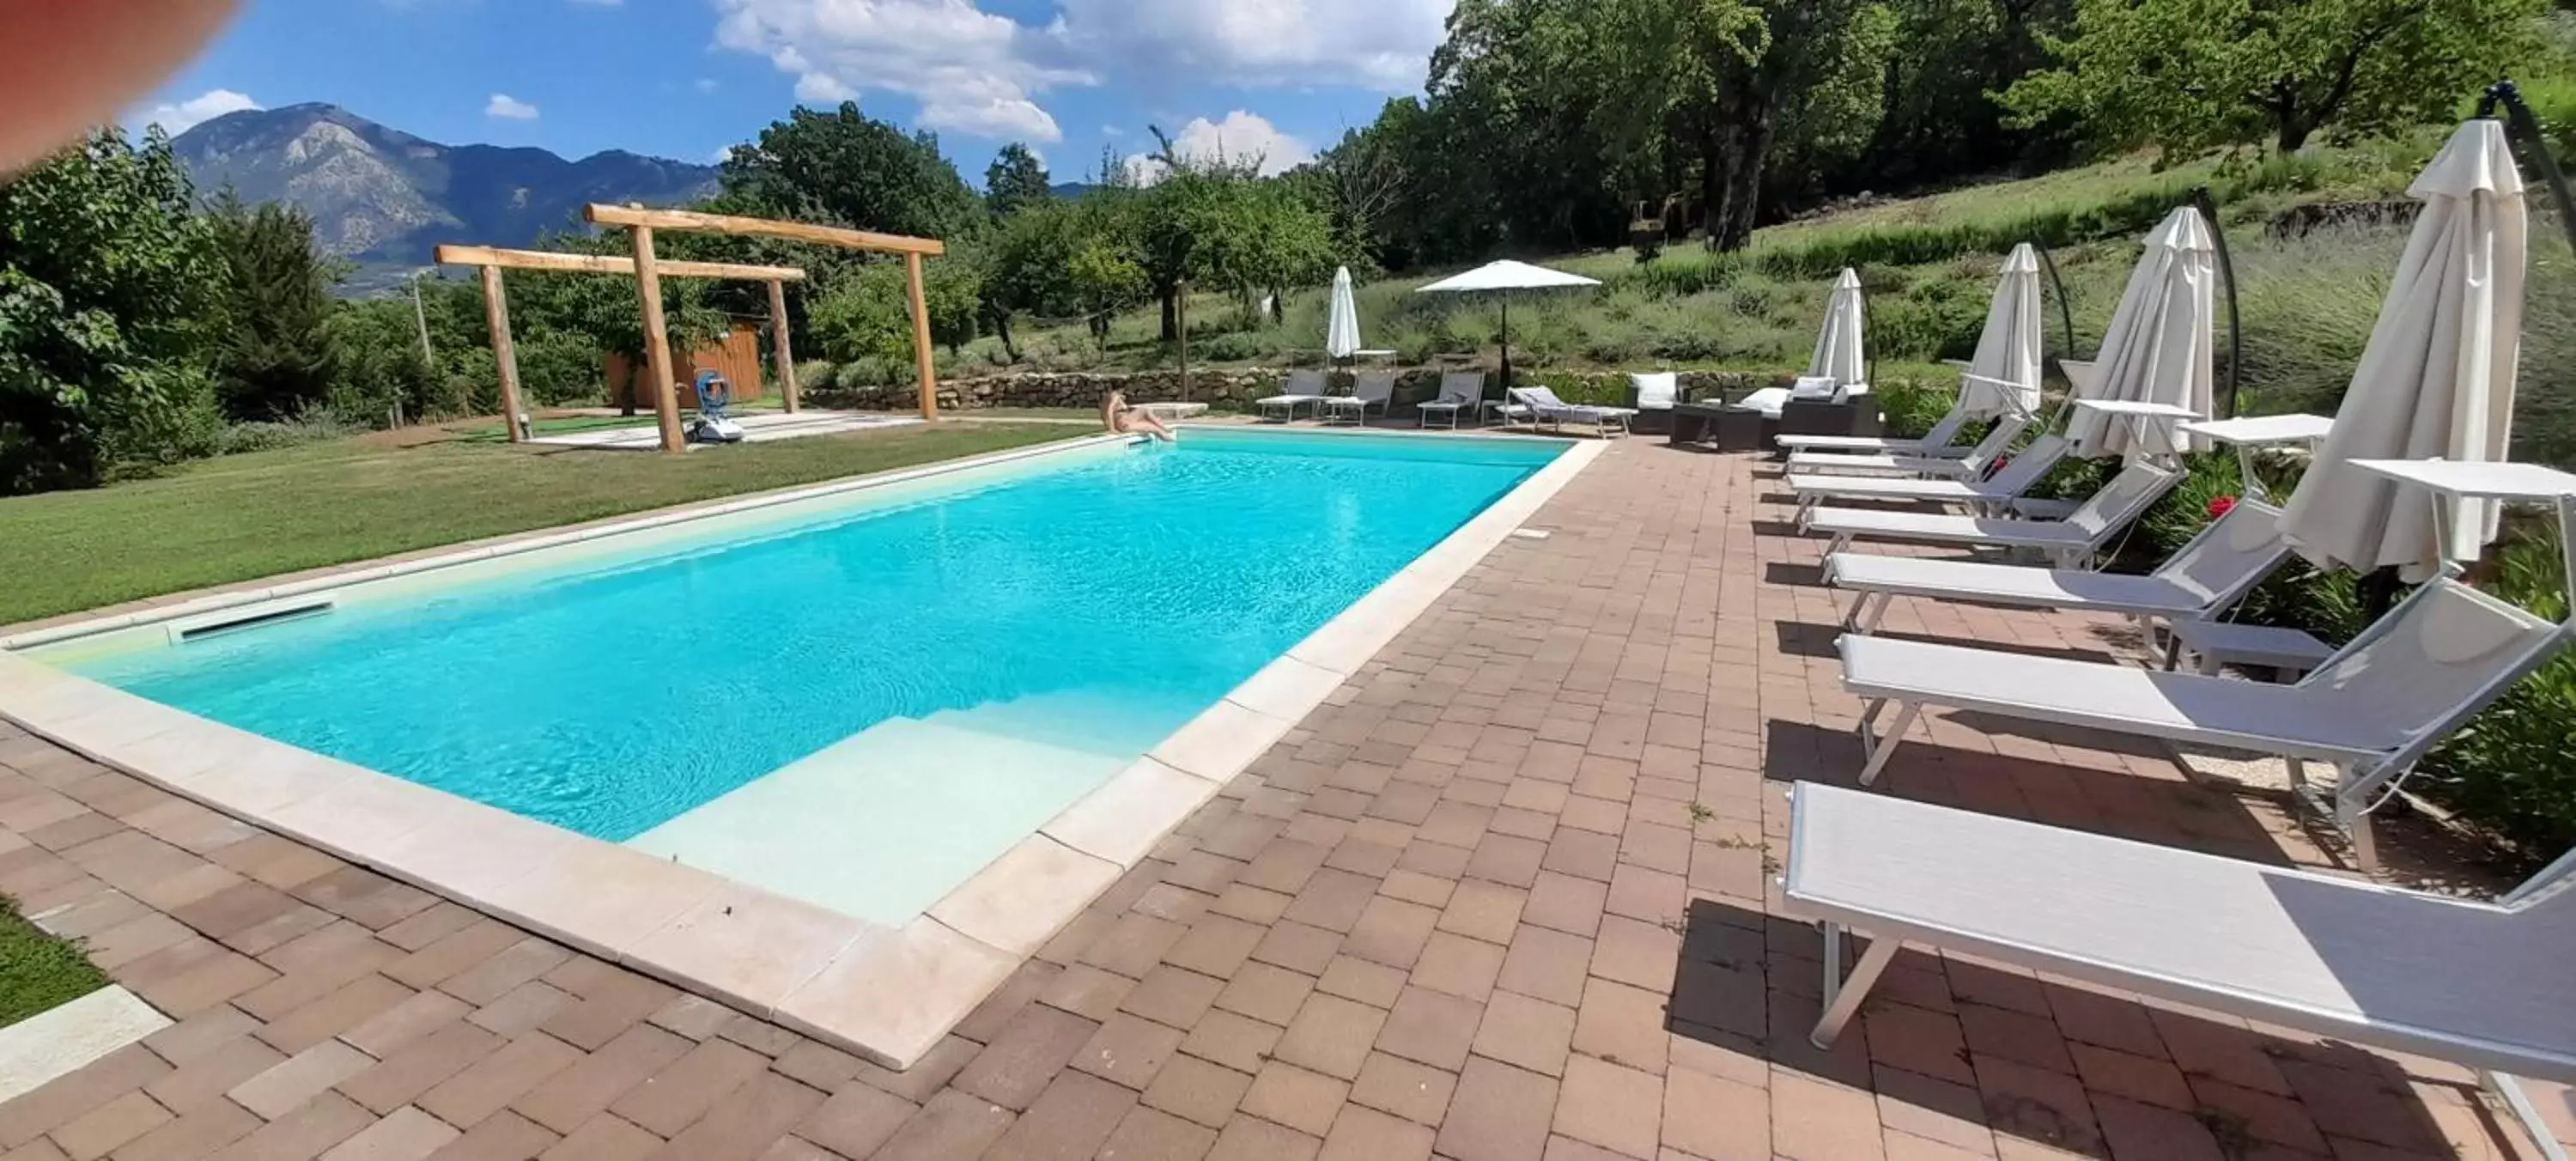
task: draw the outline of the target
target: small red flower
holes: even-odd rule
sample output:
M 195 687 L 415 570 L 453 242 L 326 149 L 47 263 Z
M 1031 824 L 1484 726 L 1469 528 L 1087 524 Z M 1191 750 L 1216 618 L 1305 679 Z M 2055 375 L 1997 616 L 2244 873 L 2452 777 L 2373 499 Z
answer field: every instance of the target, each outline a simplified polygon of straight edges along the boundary
M 2004 468 L 2009 466 L 2012 460 L 2012 456 L 2008 455 L 1998 455 L 1994 462 L 1994 470 L 1999 471 Z
M 2226 516 L 2238 502 L 2236 497 L 2229 495 L 2221 495 L 2213 498 L 2208 502 L 2207 509 L 2208 515 L 2214 519 Z

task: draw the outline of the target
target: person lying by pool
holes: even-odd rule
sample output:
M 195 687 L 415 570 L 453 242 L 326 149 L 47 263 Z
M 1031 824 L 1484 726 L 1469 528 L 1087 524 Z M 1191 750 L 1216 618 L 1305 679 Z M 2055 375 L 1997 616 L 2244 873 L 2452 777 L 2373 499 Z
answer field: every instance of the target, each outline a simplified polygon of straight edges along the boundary
M 1102 416 L 1106 430 L 1114 434 L 1132 434 L 1147 433 L 1164 442 L 1176 442 L 1176 435 L 1173 430 L 1147 411 L 1129 404 L 1121 391 L 1113 390 L 1105 395 L 1102 406 Z

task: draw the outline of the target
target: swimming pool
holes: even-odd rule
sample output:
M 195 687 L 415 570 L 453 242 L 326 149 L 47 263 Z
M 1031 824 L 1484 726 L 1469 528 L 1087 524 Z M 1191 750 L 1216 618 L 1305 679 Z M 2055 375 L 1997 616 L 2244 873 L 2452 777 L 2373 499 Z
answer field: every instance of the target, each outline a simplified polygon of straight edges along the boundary
M 1177 448 L 1105 444 L 762 518 L 712 520 L 676 539 L 444 585 L 412 583 L 348 590 L 330 611 L 146 648 L 40 651 L 73 672 L 209 719 L 878 923 L 901 924 L 1103 783 L 1547 464 L 1566 446 L 1552 441 L 1194 431 Z

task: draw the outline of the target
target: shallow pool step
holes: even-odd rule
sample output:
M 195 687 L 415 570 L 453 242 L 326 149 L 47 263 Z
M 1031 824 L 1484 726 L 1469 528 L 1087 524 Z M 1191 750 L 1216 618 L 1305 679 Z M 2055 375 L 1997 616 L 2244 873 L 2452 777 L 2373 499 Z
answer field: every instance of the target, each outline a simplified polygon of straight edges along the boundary
M 988 702 L 969 709 L 937 711 L 922 720 L 936 725 L 1108 756 L 1134 757 L 1151 749 L 1186 721 L 1190 713 L 1087 692 L 1068 691 L 1033 695 L 1005 701 Z
M 898 717 L 737 788 L 627 841 L 627 846 L 872 921 L 899 926 L 1133 760 L 909 718 Z

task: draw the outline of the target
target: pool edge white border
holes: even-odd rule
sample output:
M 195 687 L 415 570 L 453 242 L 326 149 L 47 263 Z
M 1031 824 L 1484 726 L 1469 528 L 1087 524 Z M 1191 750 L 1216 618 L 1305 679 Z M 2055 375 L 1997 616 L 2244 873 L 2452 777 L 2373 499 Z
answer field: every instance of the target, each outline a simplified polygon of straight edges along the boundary
M 1026 960 L 1385 646 L 1609 446 L 1572 441 L 1558 456 L 1155 747 L 898 929 L 874 924 L 219 724 L 14 655 L 9 650 L 317 593 L 351 585 L 1126 439 L 1097 436 L 820 485 L 371 568 L 89 620 L 0 640 L 0 718 L 157 786 L 522 926 L 900 1070 L 928 1051 Z
M 173 1021 L 123 987 L 111 983 L 0 1029 L 0 1106 L 173 1025 Z

